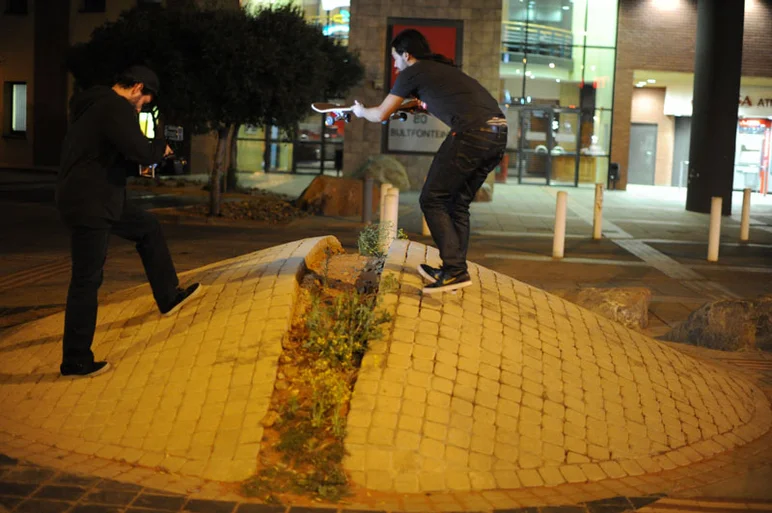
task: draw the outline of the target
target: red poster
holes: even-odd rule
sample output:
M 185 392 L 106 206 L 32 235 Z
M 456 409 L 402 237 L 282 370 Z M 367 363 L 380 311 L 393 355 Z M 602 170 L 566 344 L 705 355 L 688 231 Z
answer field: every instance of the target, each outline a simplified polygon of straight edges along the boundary
M 457 54 L 457 26 L 451 26 L 428 25 L 414 24 L 406 24 L 400 23 L 391 26 L 391 35 L 390 40 L 403 30 L 408 29 L 415 29 L 422 33 L 426 38 L 433 53 L 440 54 L 453 60 L 459 65 L 459 57 Z M 389 86 L 389 91 L 393 85 L 397 75 L 397 71 L 394 67 L 394 60 L 390 58 L 391 66 L 391 76 Z M 389 56 L 391 53 L 391 47 L 388 48 Z

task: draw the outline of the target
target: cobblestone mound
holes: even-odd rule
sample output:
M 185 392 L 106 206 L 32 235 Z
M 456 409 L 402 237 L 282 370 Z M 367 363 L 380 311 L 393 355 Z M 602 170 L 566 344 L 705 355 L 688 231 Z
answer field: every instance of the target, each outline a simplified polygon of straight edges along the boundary
M 98 358 L 110 361 L 115 370 L 87 380 L 59 376 L 63 312 L 22 326 L 0 339 L 0 452 L 24 446 L 23 456 L 34 463 L 107 477 L 119 476 L 136 481 L 161 472 L 222 481 L 239 481 L 255 473 L 263 429 L 260 423 L 267 412 L 275 381 L 278 358 L 292 318 L 299 277 L 308 261 L 322 257 L 326 246 L 341 247 L 333 237 L 297 241 L 197 269 L 182 276 L 183 282 L 200 281 L 203 287 L 202 295 L 170 317 L 161 317 L 147 285 L 111 295 L 101 303 L 93 349 Z M 139 465 L 127 470 L 121 462 Z
M 418 492 L 506 489 L 593 481 L 652 473 L 694 463 L 755 439 L 768 430 L 772 417 L 766 396 L 751 383 L 536 288 L 471 263 L 470 269 L 475 285 L 452 295 L 421 297 L 417 264 L 439 262 L 436 250 L 417 243 L 396 240 L 389 252 L 383 276 L 392 275 L 401 283 L 398 291 L 383 294 L 384 305 L 395 315 L 386 340 L 373 343 L 364 360 L 354 392 L 348 422 L 346 467 L 359 484 L 376 490 Z

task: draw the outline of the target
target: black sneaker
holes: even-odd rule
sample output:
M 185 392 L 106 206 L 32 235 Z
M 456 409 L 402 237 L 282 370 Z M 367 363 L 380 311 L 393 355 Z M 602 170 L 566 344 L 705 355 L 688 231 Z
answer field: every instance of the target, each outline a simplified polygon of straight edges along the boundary
M 64 363 L 60 365 L 60 372 L 62 376 L 93 377 L 107 372 L 110 368 L 109 362 L 100 361 L 98 362 L 93 362 L 89 364 L 78 364 Z
M 442 271 L 435 282 L 424 287 L 421 291 L 425 294 L 429 294 L 445 292 L 452 292 L 465 287 L 470 286 L 472 282 L 468 272 L 464 271 L 453 275 Z
M 431 283 L 436 282 L 442 271 L 440 268 L 432 267 L 426 264 L 420 264 L 417 268 L 419 274 L 425 279 Z
M 177 294 L 173 303 L 167 310 L 160 309 L 162 315 L 167 316 L 172 314 L 181 308 L 184 304 L 195 296 L 201 289 L 200 285 L 199 283 L 195 283 L 184 289 L 177 288 Z

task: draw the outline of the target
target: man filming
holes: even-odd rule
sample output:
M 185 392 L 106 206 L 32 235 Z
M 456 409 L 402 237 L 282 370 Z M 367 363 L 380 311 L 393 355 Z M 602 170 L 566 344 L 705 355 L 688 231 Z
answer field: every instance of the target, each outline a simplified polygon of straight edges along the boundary
M 144 106 L 152 101 L 159 91 L 159 79 L 153 71 L 143 66 L 133 66 L 122 73 L 112 87 L 96 86 L 74 95 L 70 103 L 70 126 L 63 142 L 61 165 L 56 188 L 56 202 L 60 215 L 70 234 L 72 270 L 66 305 L 63 341 L 63 357 L 60 371 L 62 375 L 94 376 L 110 369 L 106 361 L 95 361 L 91 348 L 96 326 L 99 288 L 102 281 L 110 233 L 135 243 L 160 312 L 165 315 L 172 314 L 201 289 L 197 282 L 182 290 L 159 222 L 154 216 L 133 205 L 126 197 L 126 178 L 128 174 L 136 174 L 140 165 L 155 165 L 173 152 L 161 137 L 150 142 L 141 131 L 137 116 Z

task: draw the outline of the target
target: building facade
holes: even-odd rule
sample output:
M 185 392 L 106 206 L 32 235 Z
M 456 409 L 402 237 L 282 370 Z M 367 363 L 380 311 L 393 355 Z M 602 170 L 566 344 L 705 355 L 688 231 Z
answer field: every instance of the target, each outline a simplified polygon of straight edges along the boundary
M 667 186 L 684 186 L 687 177 L 698 0 L 379 0 L 297 0 L 309 21 L 321 25 L 326 35 L 341 40 L 358 53 L 366 69 L 364 82 L 341 101 L 359 100 L 369 105 L 380 103 L 394 79 L 388 41 L 398 29 L 413 26 L 426 31 L 431 41 L 497 97 L 511 125 L 506 158 L 495 177 L 502 182 L 578 186 L 607 183 L 612 163 L 619 167 L 615 188 L 625 188 L 628 183 Z M 64 69 L 65 50 L 73 43 L 87 40 L 93 29 L 136 4 L 159 4 L 157 0 L 0 0 L 0 103 L 3 131 L 0 141 L 0 167 L 56 167 L 60 143 L 66 129 L 66 107 L 73 86 Z M 405 164 L 413 188 L 419 187 L 447 127 L 425 116 L 380 126 L 359 121 L 325 126 L 323 117 L 309 113 L 294 141 L 285 140 L 278 131 L 243 126 L 238 134 L 239 170 L 320 173 L 342 168 L 344 174 L 352 173 L 373 154 L 388 153 Z M 745 0 L 741 90 L 739 100 L 734 187 L 760 189 L 769 179 L 772 142 L 772 56 L 767 50 L 772 42 L 772 0 Z M 204 137 L 192 144 L 191 167 L 196 174 L 209 172 L 214 139 Z M 253 9 L 272 2 L 259 0 L 241 0 L 241 6 Z M 222 0 L 228 5 L 237 6 L 239 0 Z

